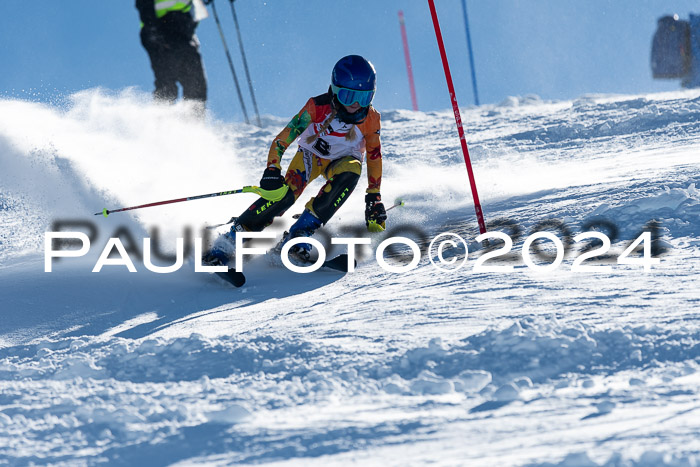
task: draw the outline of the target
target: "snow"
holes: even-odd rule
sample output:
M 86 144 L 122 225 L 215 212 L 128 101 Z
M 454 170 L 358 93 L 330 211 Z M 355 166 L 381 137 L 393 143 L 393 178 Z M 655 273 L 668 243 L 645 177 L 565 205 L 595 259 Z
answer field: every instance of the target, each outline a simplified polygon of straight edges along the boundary
M 131 90 L 112 95 L 97 89 L 77 93 L 63 106 L 0 99 L 0 463 L 70 465 L 337 465 L 690 466 L 700 463 L 700 426 L 697 401 L 700 384 L 700 240 L 700 93 L 691 91 L 637 96 L 591 94 L 572 101 L 545 102 L 537 96 L 509 97 L 500 104 L 461 109 L 486 223 L 514 237 L 511 254 L 488 263 L 513 266 L 512 272 L 474 272 L 481 250 L 471 195 L 452 112 L 383 111 L 384 199 L 389 205 L 400 196 L 407 204 L 389 212 L 389 234 L 372 236 L 372 246 L 361 250 L 359 269 L 345 276 L 327 271 L 297 275 L 261 256 L 246 262 L 247 285 L 235 290 L 209 274 L 195 272 L 190 252 L 183 268 L 172 274 L 149 273 L 137 253 L 145 236 L 158 241 L 163 255 L 173 255 L 176 237 L 201 236 L 204 225 L 224 222 L 247 207 L 253 195 L 241 194 L 97 217 L 100 210 L 237 188 L 258 181 L 269 144 L 287 118 L 265 116 L 263 128 L 194 118 L 186 105 L 158 106 Z M 436 269 L 425 255 L 415 269 L 401 274 L 384 271 L 374 260 L 374 248 L 388 235 L 406 235 L 422 243 L 445 231 L 461 235 L 470 246 L 466 267 L 452 273 Z M 521 248 L 527 236 L 543 229 L 558 235 L 566 249 L 565 261 L 552 272 L 535 271 L 523 264 Z M 91 250 L 85 257 L 53 259 L 53 272 L 44 272 L 44 234 L 61 224 L 90 234 Z M 570 267 L 585 247 L 572 239 L 585 230 L 603 231 L 613 242 L 606 258 L 585 263 L 611 266 L 608 272 L 575 272 Z M 325 230 L 329 236 L 364 235 L 363 196 L 355 193 Z M 653 254 L 661 260 L 646 273 L 641 265 L 616 263 L 616 259 L 645 228 L 652 232 Z M 121 235 L 138 272 L 112 264 L 91 272 L 109 237 Z M 317 182 L 271 231 L 279 234 L 320 186 Z M 534 263 L 544 264 L 554 245 L 544 241 Z

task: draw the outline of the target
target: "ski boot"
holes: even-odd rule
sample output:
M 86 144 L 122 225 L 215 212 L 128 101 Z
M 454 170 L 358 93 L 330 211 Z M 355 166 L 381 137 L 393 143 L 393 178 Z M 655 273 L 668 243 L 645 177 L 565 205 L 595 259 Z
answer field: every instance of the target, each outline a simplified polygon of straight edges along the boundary
M 202 261 L 204 265 L 213 266 L 225 266 L 232 262 L 235 254 L 236 239 L 236 232 L 242 231 L 244 230 L 242 226 L 238 224 L 234 224 L 229 231 L 219 236 L 214 242 L 210 250 L 203 256 Z
M 299 218 L 290 228 L 288 232 L 285 232 L 283 237 L 278 246 L 278 250 L 281 251 L 283 245 L 293 238 L 300 237 L 311 237 L 316 230 L 322 225 L 322 221 L 315 216 L 307 209 L 302 214 Z M 310 255 L 312 247 L 309 243 L 298 243 L 289 249 L 289 256 L 296 259 L 303 264 L 311 262 L 311 257 Z

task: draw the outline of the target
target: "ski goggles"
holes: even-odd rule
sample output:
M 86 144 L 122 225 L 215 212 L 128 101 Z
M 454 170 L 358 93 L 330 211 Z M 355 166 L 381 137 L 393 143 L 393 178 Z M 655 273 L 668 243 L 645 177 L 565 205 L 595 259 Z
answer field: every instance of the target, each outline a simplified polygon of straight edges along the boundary
M 332 91 L 337 97 L 340 103 L 346 106 L 351 106 L 356 102 L 362 107 L 368 107 L 372 101 L 375 91 L 371 90 L 361 91 L 363 90 L 356 90 L 339 87 L 335 85 L 331 85 Z

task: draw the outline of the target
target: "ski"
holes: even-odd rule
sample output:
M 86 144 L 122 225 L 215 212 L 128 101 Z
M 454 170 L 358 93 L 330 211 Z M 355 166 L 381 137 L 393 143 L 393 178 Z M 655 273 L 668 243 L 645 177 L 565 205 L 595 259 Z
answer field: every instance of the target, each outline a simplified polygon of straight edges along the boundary
M 216 275 L 235 287 L 239 288 L 245 284 L 246 280 L 245 275 L 241 272 L 239 272 L 232 268 L 230 268 L 225 272 L 215 272 Z
M 327 260 L 323 263 L 322 267 L 331 269 L 345 273 L 349 272 L 348 271 L 348 254 L 341 254 L 329 260 Z M 357 267 L 357 261 L 354 261 L 354 266 Z
M 348 254 L 341 254 L 323 262 L 320 268 L 321 269 L 325 268 L 344 273 L 348 272 Z M 290 252 L 289 255 L 290 260 L 296 265 L 302 267 L 313 265 L 315 261 L 303 258 Z M 268 253 L 272 252 L 278 258 L 276 262 L 277 266 L 282 266 L 282 262 L 279 260 L 280 251 L 270 250 Z M 357 267 L 357 261 L 354 261 L 354 267 Z
M 227 272 L 215 272 L 216 275 L 225 281 L 237 288 L 242 287 L 246 282 L 246 276 L 241 272 L 237 271 L 233 268 L 229 268 Z M 348 272 L 348 254 L 341 254 L 324 262 L 321 267 L 344 273 Z M 357 262 L 354 260 L 354 266 L 357 267 Z

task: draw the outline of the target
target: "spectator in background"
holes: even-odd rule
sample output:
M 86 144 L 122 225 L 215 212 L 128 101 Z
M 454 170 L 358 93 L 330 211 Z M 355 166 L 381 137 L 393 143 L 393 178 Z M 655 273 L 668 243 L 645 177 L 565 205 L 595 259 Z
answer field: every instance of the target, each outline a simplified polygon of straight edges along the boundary
M 136 5 L 142 25 L 140 35 L 142 44 L 149 56 L 155 77 L 154 98 L 172 102 L 178 98 L 177 82 L 182 86 L 183 98 L 199 101 L 204 105 L 207 97 L 207 84 L 199 48 L 199 41 L 194 32 L 198 24 L 193 15 L 193 0 L 136 0 Z

